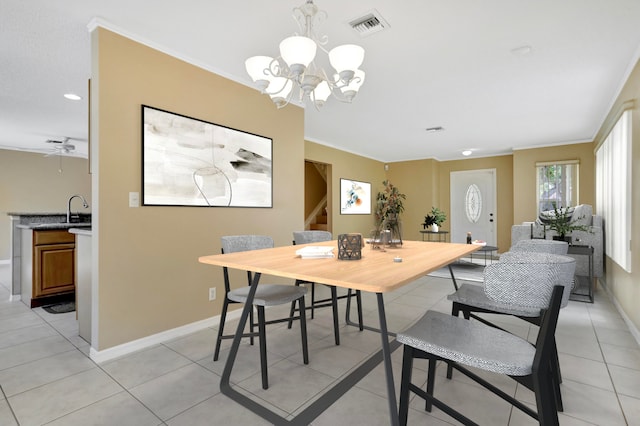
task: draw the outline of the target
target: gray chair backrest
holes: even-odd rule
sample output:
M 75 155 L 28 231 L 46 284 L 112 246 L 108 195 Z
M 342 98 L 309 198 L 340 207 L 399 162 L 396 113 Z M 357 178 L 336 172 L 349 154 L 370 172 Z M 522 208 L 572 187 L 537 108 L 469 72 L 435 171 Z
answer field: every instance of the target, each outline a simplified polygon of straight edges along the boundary
M 274 243 L 272 237 L 268 236 L 254 235 L 239 235 L 235 236 L 225 236 L 221 237 L 221 241 L 223 253 L 229 253 L 270 248 L 274 248 Z
M 575 270 L 575 259 L 567 256 L 546 253 L 530 252 L 507 252 L 502 254 L 499 262 L 485 267 L 485 292 L 491 299 L 499 300 L 495 297 L 503 293 L 508 293 L 513 290 L 517 295 L 514 300 L 509 300 L 508 303 L 528 307 L 547 307 L 554 284 L 564 285 L 561 307 L 565 307 L 569 301 L 570 293 L 573 287 Z M 551 273 L 554 275 L 555 282 L 549 285 L 543 277 Z M 539 265 L 552 265 L 551 269 Z
M 308 231 L 293 231 L 293 238 L 294 244 L 298 245 L 303 244 L 316 242 L 331 241 L 333 238 L 331 232 L 319 230 L 312 230 Z
M 520 240 L 510 248 L 510 251 L 515 252 L 520 252 L 524 251 L 533 252 L 547 253 L 561 255 L 566 255 L 568 251 L 568 242 L 563 241 L 536 239 L 531 239 L 529 240 Z

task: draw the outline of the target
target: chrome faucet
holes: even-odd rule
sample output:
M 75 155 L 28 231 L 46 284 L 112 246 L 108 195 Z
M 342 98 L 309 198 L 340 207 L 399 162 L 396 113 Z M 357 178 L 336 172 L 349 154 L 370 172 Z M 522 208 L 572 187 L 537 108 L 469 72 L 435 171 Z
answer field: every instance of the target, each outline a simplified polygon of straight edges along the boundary
M 76 194 L 71 196 L 68 201 L 67 218 L 67 223 L 71 223 L 71 203 L 73 199 L 77 197 L 81 199 L 83 203 L 83 208 L 88 208 L 89 206 L 87 202 L 83 196 L 81 195 Z

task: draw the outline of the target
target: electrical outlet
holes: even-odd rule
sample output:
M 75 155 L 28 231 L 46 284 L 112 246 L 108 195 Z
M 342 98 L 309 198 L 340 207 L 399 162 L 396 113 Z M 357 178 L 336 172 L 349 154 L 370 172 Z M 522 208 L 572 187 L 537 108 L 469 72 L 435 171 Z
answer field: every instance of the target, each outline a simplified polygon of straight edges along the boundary
M 216 289 L 215 287 L 213 288 L 209 288 L 209 301 L 212 301 L 216 299 Z

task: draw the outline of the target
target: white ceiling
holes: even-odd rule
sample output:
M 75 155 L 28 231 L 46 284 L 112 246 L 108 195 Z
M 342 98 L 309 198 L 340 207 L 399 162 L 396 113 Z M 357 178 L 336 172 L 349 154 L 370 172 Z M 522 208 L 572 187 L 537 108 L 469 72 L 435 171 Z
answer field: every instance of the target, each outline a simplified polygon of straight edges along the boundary
M 349 42 L 364 46 L 366 81 L 352 105 L 330 99 L 321 111 L 309 106 L 305 113 L 305 138 L 385 162 L 427 158 L 444 160 L 460 158 L 462 149 L 473 149 L 473 156 L 492 156 L 527 147 L 591 141 L 640 55 L 640 0 L 359 0 L 316 0 L 316 5 L 329 14 L 319 30 L 329 36 L 328 48 Z M 304 0 L 0 0 L 0 147 L 49 153 L 51 146 L 44 140 L 68 137 L 77 148 L 76 155 L 86 156 L 87 124 L 87 81 L 90 77 L 90 35 L 86 27 L 95 17 L 107 28 L 242 83 L 252 85 L 244 70 L 244 59 L 257 54 L 277 55 L 279 41 L 298 30 L 290 12 Z M 355 33 L 346 23 L 376 8 L 391 28 L 364 38 Z M 80 102 L 68 101 L 61 96 L 71 91 L 84 97 Z M 533 48 L 529 55 L 513 54 L 512 49 L 527 45 Z M 425 128 L 443 126 L 444 132 L 428 133 Z

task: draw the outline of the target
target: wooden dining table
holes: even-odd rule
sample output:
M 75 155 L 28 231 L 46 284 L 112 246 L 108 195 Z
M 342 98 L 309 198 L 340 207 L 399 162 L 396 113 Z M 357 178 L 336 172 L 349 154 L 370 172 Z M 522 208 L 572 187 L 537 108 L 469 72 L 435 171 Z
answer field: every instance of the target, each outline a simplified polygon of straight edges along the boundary
M 313 243 L 307 245 L 334 247 L 335 258 L 325 258 L 303 259 L 295 253 L 306 245 L 294 245 L 251 251 L 212 255 L 200 257 L 199 262 L 206 264 L 253 272 L 254 276 L 246 303 L 243 309 L 221 379 L 220 388 L 222 393 L 274 424 L 308 425 L 381 362 L 384 362 L 387 387 L 390 424 L 397 425 L 399 421 L 395 388 L 391 360 L 391 352 L 401 345 L 394 339 L 390 340 L 395 334 L 388 331 L 384 303 L 384 294 L 391 292 L 433 271 L 443 267 L 477 250 L 477 245 L 414 241 L 404 241 L 401 246 L 390 248 L 368 246 L 362 249 L 362 257 L 358 260 L 338 260 L 337 240 Z M 346 376 L 292 419 L 286 419 L 236 390 L 230 384 L 230 377 L 261 274 L 297 279 L 351 289 L 375 293 L 377 297 L 380 333 L 381 337 L 381 349 Z

